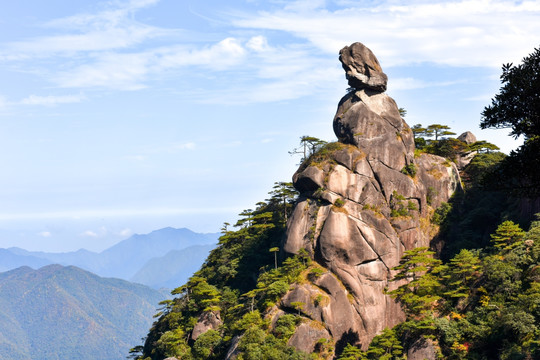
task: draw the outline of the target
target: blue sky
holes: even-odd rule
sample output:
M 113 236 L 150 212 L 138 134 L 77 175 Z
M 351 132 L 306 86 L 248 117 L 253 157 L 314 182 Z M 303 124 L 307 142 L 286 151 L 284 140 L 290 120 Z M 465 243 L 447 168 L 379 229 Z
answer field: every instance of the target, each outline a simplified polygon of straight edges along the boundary
M 18 246 L 32 250 L 63 251 L 81 249 L 101 250 L 134 233 L 145 233 L 165 226 L 186 227 L 202 232 L 216 232 L 225 221 L 235 222 L 237 213 L 264 199 L 275 181 L 289 181 L 299 160 L 286 153 L 297 145 L 299 137 L 306 134 L 333 141 L 332 120 L 338 102 L 347 87 L 337 54 L 342 47 L 358 40 L 372 49 L 389 77 L 388 93 L 408 112 L 406 119 L 410 125 L 444 123 L 458 133 L 469 130 L 482 139 L 496 143 L 506 152 L 520 145 L 503 131 L 479 130 L 480 112 L 498 90 L 501 64 L 519 61 L 540 44 L 540 1 L 459 1 L 320 1 L 207 1 L 149 0 L 115 1 L 55 0 L 47 1 L 27 0 L 2 3 L 0 14 L 0 164 L 0 247 Z

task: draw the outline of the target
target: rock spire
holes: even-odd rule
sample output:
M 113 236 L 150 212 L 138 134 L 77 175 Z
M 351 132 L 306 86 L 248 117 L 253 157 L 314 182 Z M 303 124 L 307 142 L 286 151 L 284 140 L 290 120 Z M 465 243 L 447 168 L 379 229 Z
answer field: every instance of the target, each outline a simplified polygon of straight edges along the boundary
M 363 89 L 369 89 L 382 92 L 386 90 L 387 84 L 387 76 L 383 71 L 377 59 L 370 49 L 361 43 L 357 42 L 349 46 L 344 47 L 340 52 L 339 60 L 342 62 L 342 66 L 346 73 L 347 80 L 350 87 L 358 90 Z
M 339 142 L 330 144 L 304 162 L 293 176 L 294 184 L 301 194 L 289 222 L 283 247 L 286 252 L 294 254 L 304 249 L 327 271 L 310 282 L 296 285 L 282 300 L 282 308 L 293 308 L 293 303 L 305 303 L 303 314 L 306 318 L 289 342 L 303 351 L 312 351 L 318 338 L 325 337 L 337 341 L 355 342 L 365 349 L 373 337 L 387 327 L 391 327 L 404 319 L 400 306 L 384 293 L 385 288 L 394 288 L 400 285 L 390 281 L 393 267 L 397 266 L 404 251 L 429 244 L 437 230 L 429 221 L 434 209 L 447 200 L 460 185 L 460 178 L 456 167 L 443 158 L 427 154 L 416 156 L 412 131 L 401 117 L 395 101 L 385 94 L 387 78 L 373 53 L 361 43 L 355 43 L 340 50 L 340 58 L 351 89 L 340 101 L 333 122 L 333 127 Z

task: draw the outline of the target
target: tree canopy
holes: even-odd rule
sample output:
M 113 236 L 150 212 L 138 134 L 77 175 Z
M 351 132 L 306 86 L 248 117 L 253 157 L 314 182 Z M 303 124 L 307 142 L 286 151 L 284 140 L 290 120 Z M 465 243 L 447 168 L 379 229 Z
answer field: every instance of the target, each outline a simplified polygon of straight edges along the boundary
M 487 106 L 482 113 L 482 117 L 480 125 L 482 129 L 491 128 L 511 128 L 511 135 L 516 137 L 523 135 L 527 138 L 540 135 L 540 47 L 531 54 L 523 59 L 522 63 L 515 66 L 511 63 L 503 65 L 501 78 L 502 86 L 499 94 L 495 95 L 490 106 Z

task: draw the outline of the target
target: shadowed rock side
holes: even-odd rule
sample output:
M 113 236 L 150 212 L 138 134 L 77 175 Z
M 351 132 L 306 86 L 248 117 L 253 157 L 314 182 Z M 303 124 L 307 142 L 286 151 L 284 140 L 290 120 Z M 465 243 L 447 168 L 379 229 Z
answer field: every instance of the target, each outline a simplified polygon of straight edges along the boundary
M 321 337 L 333 338 L 338 348 L 340 339 L 355 342 L 366 348 L 372 338 L 386 327 L 391 327 L 404 319 L 400 306 L 383 293 L 385 288 L 392 289 L 400 285 L 389 281 L 392 277 L 391 268 L 397 266 L 404 251 L 429 244 L 437 230 L 429 221 L 434 209 L 447 200 L 461 184 L 456 166 L 442 157 L 426 154 L 415 157 L 413 133 L 400 115 L 395 101 L 384 93 L 386 86 L 386 77 L 373 53 L 362 44 L 356 43 L 341 50 L 340 56 L 351 90 L 339 103 L 333 123 L 334 130 L 339 142 L 331 144 L 304 162 L 293 177 L 294 185 L 302 193 L 288 223 L 287 235 L 283 245 L 285 252 L 295 254 L 303 248 L 327 271 L 309 283 L 296 285 L 282 300 L 281 307 L 293 309 L 295 304 L 304 304 L 299 311 L 307 320 L 297 330 L 289 343 L 305 351 L 312 351 Z

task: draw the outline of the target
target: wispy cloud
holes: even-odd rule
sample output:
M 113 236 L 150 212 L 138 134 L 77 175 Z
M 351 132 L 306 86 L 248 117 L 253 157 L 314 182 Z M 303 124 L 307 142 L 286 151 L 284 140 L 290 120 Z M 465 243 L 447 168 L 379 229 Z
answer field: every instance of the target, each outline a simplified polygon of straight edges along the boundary
M 408 90 L 438 87 L 450 86 L 458 84 L 462 84 L 466 82 L 466 80 L 460 80 L 440 82 L 426 81 L 414 78 L 394 78 L 389 81 L 388 88 L 389 92 L 394 91 Z
M 342 7 L 336 10 L 330 10 L 319 3 L 315 6 L 306 6 L 304 1 L 296 1 L 282 9 L 251 14 L 235 13 L 233 24 L 241 28 L 275 30 L 286 32 L 307 41 L 325 52 L 334 53 L 344 46 L 355 41 L 362 41 L 374 51 L 385 66 L 392 66 L 423 62 L 431 62 L 453 66 L 492 66 L 499 67 L 504 62 L 508 62 L 510 57 L 517 56 L 519 60 L 538 44 L 540 29 L 540 4 L 536 1 L 475 0 L 434 2 L 413 1 L 379 1 L 376 6 L 367 7 L 363 2 L 348 2 Z
M 118 233 L 118 235 L 123 237 L 127 237 L 133 234 L 133 231 L 131 229 L 127 228 L 126 228 L 122 230 Z
M 54 106 L 59 104 L 76 103 L 83 101 L 86 97 L 82 95 L 70 95 L 54 96 L 52 95 L 46 96 L 30 95 L 30 96 L 20 101 L 20 104 L 25 105 L 33 105 L 50 106 Z
M 502 63 L 519 60 L 538 45 L 540 30 L 540 3 L 535 1 L 485 0 L 463 0 L 438 2 L 391 0 L 382 0 L 368 6 L 363 2 L 343 0 L 338 1 L 308 0 L 274 2 L 271 10 L 255 12 L 229 12 L 222 15 L 223 36 L 219 40 L 195 41 L 187 36 L 187 29 L 157 27 L 137 20 L 136 15 L 149 6 L 159 6 L 158 0 L 134 0 L 127 2 L 112 2 L 96 13 L 79 14 L 47 22 L 44 26 L 50 34 L 0 45 L 0 61 L 17 63 L 17 68 L 24 68 L 25 59 L 35 59 L 31 70 L 57 87 L 76 89 L 110 89 L 124 91 L 135 91 L 153 86 L 155 82 L 197 74 L 212 80 L 198 89 L 188 88 L 177 90 L 187 99 L 204 103 L 237 104 L 275 102 L 328 93 L 328 89 L 343 88 L 343 75 L 335 60 L 338 49 L 355 41 L 362 41 L 376 53 L 384 68 L 425 62 L 458 67 L 499 67 Z M 85 100 L 77 97 L 45 97 L 32 95 L 20 103 L 28 105 L 51 105 Z M 399 89 L 440 86 L 431 82 L 403 81 L 396 78 L 390 86 Z
M 41 231 L 43 232 L 39 232 L 38 235 L 42 237 L 48 238 L 52 236 L 52 233 L 48 231 Z
M 96 237 L 100 236 L 95 232 L 90 230 L 88 230 L 81 233 L 81 236 L 86 237 Z
M 222 71 L 242 63 L 246 50 L 239 40 L 229 37 L 210 46 L 205 46 L 201 48 L 191 48 L 185 45 L 174 45 L 129 53 L 117 53 L 111 52 L 95 55 L 92 61 L 61 72 L 50 78 L 59 86 L 71 88 L 102 87 L 123 90 L 138 90 L 146 87 L 144 81 L 151 75 L 158 75 L 168 71 L 187 67 L 204 68 L 214 71 Z
M 0 49 L 0 59 L 8 60 L 38 57 L 46 57 L 54 55 L 69 56 L 79 52 L 92 52 L 126 48 L 154 38 L 176 35 L 177 30 L 164 29 L 140 23 L 134 20 L 133 13 L 159 1 L 132 1 L 125 3 L 117 3 L 116 7 L 107 9 L 95 14 L 80 14 L 50 21 L 42 26 L 47 30 L 57 30 L 60 34 L 44 36 L 8 43 Z

